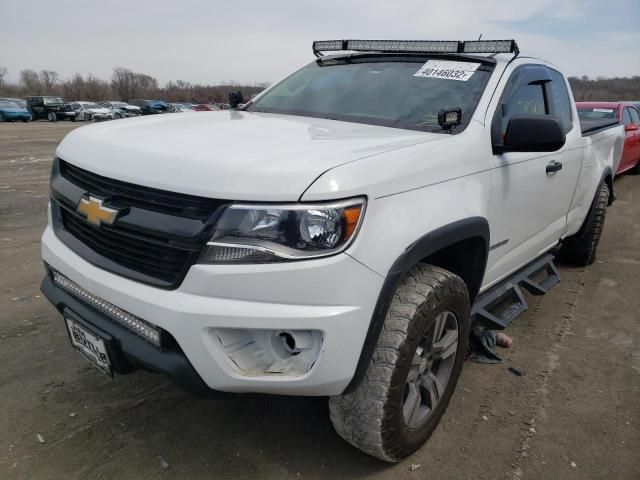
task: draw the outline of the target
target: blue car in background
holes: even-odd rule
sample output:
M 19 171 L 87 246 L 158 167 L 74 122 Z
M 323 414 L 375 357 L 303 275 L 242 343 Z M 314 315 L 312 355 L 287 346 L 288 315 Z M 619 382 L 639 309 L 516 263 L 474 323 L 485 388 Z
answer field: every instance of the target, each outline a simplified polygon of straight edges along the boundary
M 0 101 L 0 122 L 9 121 L 15 121 L 20 120 L 24 122 L 29 122 L 32 118 L 31 113 L 25 108 L 23 108 L 17 104 L 9 101 Z

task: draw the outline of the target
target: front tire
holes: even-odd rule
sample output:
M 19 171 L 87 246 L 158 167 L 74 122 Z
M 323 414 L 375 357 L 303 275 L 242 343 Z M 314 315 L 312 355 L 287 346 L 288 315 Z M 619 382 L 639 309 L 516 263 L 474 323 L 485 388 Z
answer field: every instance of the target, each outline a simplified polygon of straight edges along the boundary
M 330 398 L 329 404 L 332 423 L 338 434 L 348 442 L 368 454 L 388 462 L 397 462 L 419 449 L 430 437 L 445 412 L 461 371 L 468 342 L 470 326 L 470 307 L 468 291 L 464 282 L 455 274 L 431 265 L 419 264 L 409 271 L 396 290 L 371 359 L 364 377 L 353 392 Z
M 601 186 L 592 204 L 585 220 L 580 230 L 574 235 L 564 240 L 559 253 L 559 260 L 571 265 L 582 266 L 586 266 L 592 264 L 596 259 L 597 247 L 603 230 L 606 213 L 606 208 L 608 204 L 610 193 L 608 185 L 604 182 Z

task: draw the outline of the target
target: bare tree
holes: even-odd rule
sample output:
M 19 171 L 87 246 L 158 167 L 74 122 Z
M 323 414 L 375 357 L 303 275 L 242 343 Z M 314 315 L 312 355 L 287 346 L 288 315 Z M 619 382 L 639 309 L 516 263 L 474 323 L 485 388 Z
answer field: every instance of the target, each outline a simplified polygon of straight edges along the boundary
M 42 84 L 44 88 L 47 93 L 53 93 L 54 88 L 58 80 L 58 73 L 54 71 L 48 70 L 41 70 L 39 77 Z
M 42 84 L 39 77 L 37 72 L 33 70 L 29 69 L 24 70 L 20 71 L 20 83 L 22 88 L 27 95 L 40 95 L 43 89 Z
M 136 97 L 135 88 L 134 73 L 129 69 L 121 67 L 117 67 L 113 69 L 111 81 L 111 89 L 116 97 L 121 100 L 128 100 Z
M 1 66 L 0 67 L 0 86 L 4 86 L 5 84 L 5 78 L 8 74 L 8 70 L 7 67 Z
M 66 99 L 71 101 L 80 100 L 84 98 L 85 85 L 85 81 L 81 74 L 77 73 L 70 79 L 64 82 L 62 86 L 63 88 L 63 94 Z

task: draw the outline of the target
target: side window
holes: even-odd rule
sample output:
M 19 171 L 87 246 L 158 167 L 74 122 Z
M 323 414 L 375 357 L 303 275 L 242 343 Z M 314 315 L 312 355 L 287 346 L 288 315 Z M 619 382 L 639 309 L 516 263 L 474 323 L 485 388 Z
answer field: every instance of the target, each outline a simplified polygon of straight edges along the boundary
M 502 142 L 510 119 L 515 115 L 521 114 L 536 115 L 549 115 L 547 100 L 545 99 L 544 81 L 538 81 L 537 73 L 542 69 L 531 70 L 527 65 L 514 70 L 505 88 L 499 105 L 494 115 L 491 128 L 492 140 L 493 144 L 498 144 Z
M 625 125 L 625 126 L 633 122 L 631 120 L 630 110 L 629 108 L 625 108 L 623 111 L 623 125 Z
M 562 126 L 566 132 L 570 131 L 572 127 L 572 108 L 570 99 L 565 80 L 561 73 L 553 69 L 549 69 L 551 77 L 551 82 L 549 84 L 550 113 L 556 116 L 560 121 Z
M 632 108 L 629 109 L 632 123 L 638 126 L 640 126 L 640 115 L 636 109 Z

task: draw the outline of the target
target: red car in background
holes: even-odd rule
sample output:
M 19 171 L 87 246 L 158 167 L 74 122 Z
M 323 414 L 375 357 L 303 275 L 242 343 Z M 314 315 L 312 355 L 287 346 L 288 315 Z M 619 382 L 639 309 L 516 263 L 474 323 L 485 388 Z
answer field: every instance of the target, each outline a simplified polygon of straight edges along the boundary
M 640 174 L 640 111 L 632 102 L 577 102 L 578 115 L 582 119 L 596 120 L 601 119 L 615 119 L 625 127 L 625 142 L 622 156 L 616 175 L 629 170 L 635 174 Z

